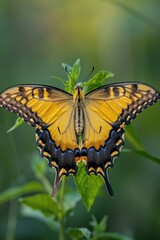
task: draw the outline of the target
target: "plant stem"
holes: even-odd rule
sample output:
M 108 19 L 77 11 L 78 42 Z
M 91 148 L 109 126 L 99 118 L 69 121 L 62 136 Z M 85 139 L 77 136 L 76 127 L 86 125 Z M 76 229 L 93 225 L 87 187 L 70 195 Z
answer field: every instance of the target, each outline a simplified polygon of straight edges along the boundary
M 136 134 L 132 125 L 130 125 L 126 130 L 126 134 L 127 138 L 134 147 L 136 150 L 142 150 L 144 149 L 139 139 Z
M 46 190 L 49 194 L 51 194 L 52 188 L 48 180 L 44 175 L 41 179 L 40 177 L 40 180 Z
M 66 182 L 66 177 L 63 177 L 61 181 L 61 185 L 59 197 L 60 205 L 63 209 L 64 201 L 65 190 Z
M 9 209 L 9 213 L 8 220 L 7 229 L 6 238 L 4 239 L 9 240 L 13 240 L 14 238 L 15 230 L 17 222 L 17 215 L 18 209 L 17 211 L 18 206 L 17 208 L 17 203 L 16 201 L 12 201 L 11 203 L 10 201 Z
M 64 232 L 65 228 L 64 219 L 65 218 L 60 219 L 60 224 L 59 237 L 60 240 L 65 240 L 65 230 Z

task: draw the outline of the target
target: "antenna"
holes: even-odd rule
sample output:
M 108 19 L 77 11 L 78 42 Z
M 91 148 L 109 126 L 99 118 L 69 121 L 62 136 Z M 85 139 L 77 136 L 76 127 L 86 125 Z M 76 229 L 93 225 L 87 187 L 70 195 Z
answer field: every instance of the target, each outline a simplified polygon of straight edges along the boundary
M 88 79 L 91 75 L 93 72 L 95 68 L 94 66 L 93 66 L 89 74 L 88 75 L 81 83 L 85 82 L 87 79 L 88 81 Z
M 68 70 L 67 66 L 64 68 L 68 76 L 70 77 L 70 72 L 69 74 Z

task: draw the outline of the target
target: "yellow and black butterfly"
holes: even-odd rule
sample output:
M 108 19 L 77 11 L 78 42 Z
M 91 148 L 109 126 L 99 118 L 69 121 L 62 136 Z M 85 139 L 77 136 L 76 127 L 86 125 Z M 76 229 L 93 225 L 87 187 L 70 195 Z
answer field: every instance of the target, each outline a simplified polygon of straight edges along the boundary
M 86 165 L 86 169 L 88 174 L 100 175 L 104 180 L 107 186 L 109 193 L 113 196 L 113 192 L 108 177 L 108 169 L 113 167 L 114 159 L 119 156 L 121 150 L 124 144 L 124 127 L 129 124 L 131 120 L 135 118 L 143 109 L 157 102 L 160 98 L 160 92 L 148 85 L 141 83 L 132 82 L 130 83 L 120 83 L 107 85 L 94 90 L 84 95 L 83 90 L 80 86 L 76 87 L 73 95 L 54 87 L 42 85 L 20 85 L 9 88 L 0 94 L 0 106 L 10 111 L 15 113 L 22 118 L 26 122 L 34 127 L 36 132 L 36 142 L 42 156 L 48 159 L 50 166 L 56 169 L 57 174 L 53 191 L 54 194 L 63 175 L 75 175 L 77 171 L 77 166 L 80 161 L 84 161 Z

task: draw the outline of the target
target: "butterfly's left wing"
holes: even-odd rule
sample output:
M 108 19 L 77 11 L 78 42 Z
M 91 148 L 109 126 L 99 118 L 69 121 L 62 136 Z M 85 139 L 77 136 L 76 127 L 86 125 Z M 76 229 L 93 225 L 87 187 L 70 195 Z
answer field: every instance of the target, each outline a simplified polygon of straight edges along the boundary
M 156 90 L 149 86 L 145 84 L 139 83 L 122 83 L 118 84 L 113 84 L 102 87 L 93 91 L 89 93 L 85 96 L 84 111 L 85 127 L 83 135 L 82 156 L 87 165 L 87 170 L 89 174 L 98 174 L 102 176 L 105 181 L 109 191 L 112 196 L 113 193 L 107 174 L 106 170 L 113 166 L 114 160 L 119 155 L 122 148 L 124 144 L 124 126 L 129 124 L 131 120 L 135 118 L 142 110 L 156 102 L 160 99 L 160 93 Z
M 59 89 L 48 86 L 43 85 L 20 85 L 9 88 L 0 94 L 0 106 L 7 109 L 12 112 L 23 118 L 27 123 L 33 126 L 36 130 L 36 135 L 37 145 L 40 150 L 42 156 L 48 159 L 50 166 L 54 167 L 57 172 L 57 176 L 56 180 L 55 187 L 56 188 L 60 180 L 63 175 L 75 174 L 77 168 L 75 159 L 76 155 L 74 150 L 77 149 L 77 154 L 79 154 L 78 146 L 76 137 L 74 129 L 74 108 L 71 95 Z

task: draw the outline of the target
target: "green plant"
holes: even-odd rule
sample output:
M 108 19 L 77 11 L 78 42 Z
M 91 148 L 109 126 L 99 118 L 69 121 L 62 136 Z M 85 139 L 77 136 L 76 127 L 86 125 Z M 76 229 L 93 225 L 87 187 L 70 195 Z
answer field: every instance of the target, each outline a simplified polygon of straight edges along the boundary
M 36 180 L 18 187 L 11 188 L 5 191 L 0 194 L 0 204 L 7 202 L 5 201 L 10 201 L 16 197 L 20 197 L 21 209 L 23 214 L 40 220 L 47 224 L 49 228 L 53 229 L 55 231 L 56 228 L 59 233 L 59 240 L 65 240 L 67 235 L 71 239 L 88 239 L 92 240 L 101 239 L 129 240 L 131 238 L 118 234 L 106 232 L 107 220 L 105 215 L 99 224 L 94 216 L 91 221 L 91 230 L 84 228 L 72 228 L 66 229 L 65 224 L 65 220 L 70 214 L 74 212 L 78 202 L 82 199 L 82 200 L 88 212 L 93 204 L 97 195 L 98 195 L 100 188 L 103 184 L 101 177 L 93 175 L 89 176 L 86 172 L 84 164 L 80 163 L 78 168 L 78 172 L 74 178 L 78 191 L 78 192 L 66 188 L 66 178 L 63 177 L 60 188 L 55 198 L 50 197 L 52 187 L 47 178 L 47 170 L 46 163 L 40 159 L 38 155 L 33 155 L 31 167 L 34 173 Z M 160 159 L 153 156 L 145 150 L 136 135 L 132 126 L 127 128 L 127 137 L 134 149 L 124 149 L 123 152 L 131 152 L 145 157 L 160 164 Z M 66 64 L 62 64 L 68 76 L 68 80 L 66 81 L 58 77 L 55 77 L 63 82 L 66 91 L 73 93 L 76 83 L 80 73 L 80 60 L 78 59 L 72 67 Z M 100 71 L 89 80 L 90 81 L 80 83 L 86 93 L 94 89 L 103 85 L 106 78 L 113 76 L 112 73 L 105 71 Z M 10 132 L 23 123 L 23 121 L 19 117 L 15 124 L 8 132 Z M 28 197 L 27 194 L 31 194 Z

